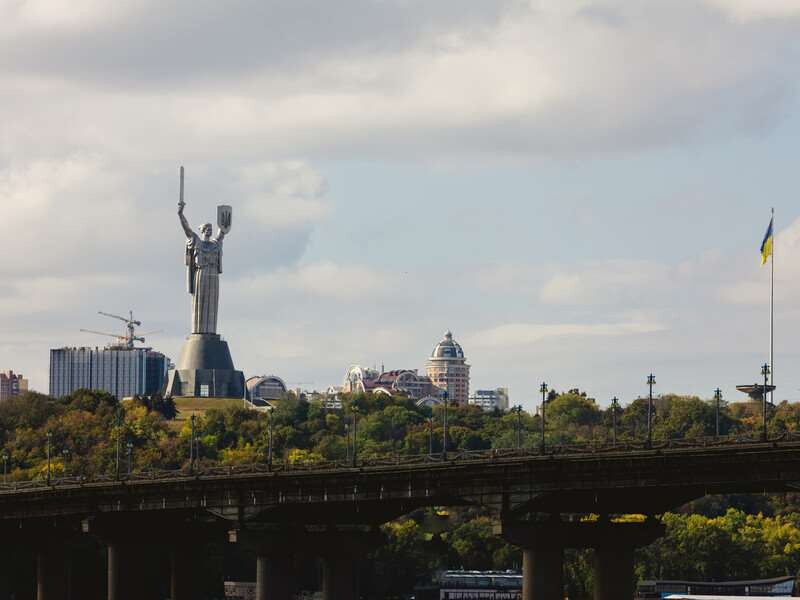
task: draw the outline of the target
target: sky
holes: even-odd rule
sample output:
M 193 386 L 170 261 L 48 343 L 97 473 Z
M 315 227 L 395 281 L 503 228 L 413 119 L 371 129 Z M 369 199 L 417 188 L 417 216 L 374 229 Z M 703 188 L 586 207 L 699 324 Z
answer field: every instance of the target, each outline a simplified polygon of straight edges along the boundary
M 424 369 L 427 356 L 448 328 L 462 345 L 472 368 L 472 388 L 510 387 L 511 402 L 533 409 L 542 380 L 557 390 L 580 388 L 604 405 L 615 395 L 624 403 L 646 392 L 646 375 L 657 375 L 656 393 L 686 393 L 708 398 L 719 385 L 728 401 L 743 399 L 734 386 L 757 381 L 769 353 L 769 267 L 760 267 L 759 247 L 773 206 L 776 212 L 775 359 L 776 399 L 800 400 L 800 213 L 797 141 L 800 137 L 800 3 L 795 0 L 344 0 L 118 1 L 0 0 L 0 201 L 5 229 L 0 242 L 0 366 L 27 375 L 33 388 L 47 391 L 49 348 L 105 343 L 79 328 L 122 331 L 96 312 L 136 313 L 151 345 L 176 359 L 189 328 L 190 297 L 185 290 L 183 236 L 176 213 L 179 165 L 186 167 L 186 215 L 193 226 L 215 220 L 216 204 L 233 205 L 233 229 L 226 239 L 219 328 L 245 375 L 278 374 L 292 387 L 324 389 L 340 383 L 349 364 Z

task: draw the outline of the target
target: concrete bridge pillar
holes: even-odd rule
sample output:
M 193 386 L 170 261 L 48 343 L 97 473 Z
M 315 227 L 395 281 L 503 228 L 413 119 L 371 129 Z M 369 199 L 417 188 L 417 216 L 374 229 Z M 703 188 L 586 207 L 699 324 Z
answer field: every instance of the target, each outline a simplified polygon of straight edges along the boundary
M 523 548 L 523 577 L 522 600 L 563 600 L 563 551 L 554 539 L 555 545 L 553 547 Z
M 634 598 L 635 591 L 634 576 L 634 547 L 617 544 L 599 546 L 595 550 L 594 577 L 594 600 L 626 600 Z
M 294 567 L 291 555 L 277 556 L 262 553 L 257 556 L 256 573 L 256 600 L 291 600 L 294 589 Z
M 196 557 L 196 553 L 193 547 L 186 545 L 174 545 L 170 552 L 170 600 L 195 600 L 195 580 L 193 573 Z
M 357 561 L 353 556 L 323 557 L 323 575 L 322 590 L 324 600 L 355 600 L 359 597 L 358 592 L 358 584 Z
M 115 540 L 107 544 L 107 588 L 108 600 L 155 600 L 156 593 L 148 587 L 147 583 L 150 575 L 143 559 L 147 550 L 144 545 L 119 540 Z
M 40 549 L 36 554 L 36 600 L 70 600 L 70 568 L 64 544 L 52 543 L 46 548 Z

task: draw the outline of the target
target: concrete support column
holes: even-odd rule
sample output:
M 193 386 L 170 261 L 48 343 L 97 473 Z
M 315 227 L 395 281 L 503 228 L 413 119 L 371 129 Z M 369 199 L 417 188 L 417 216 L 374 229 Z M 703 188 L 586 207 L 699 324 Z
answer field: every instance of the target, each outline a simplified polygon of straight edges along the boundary
M 141 558 L 144 547 L 115 541 L 107 545 L 107 577 L 108 585 L 107 590 L 108 600 L 157 600 L 153 591 L 148 589 L 147 583 L 149 574 L 143 564 Z
M 256 589 L 256 600 L 290 600 L 294 591 L 294 574 L 291 556 L 270 556 L 262 554 L 257 556 Z
M 523 579 L 522 600 L 563 600 L 563 549 L 557 546 L 550 548 L 523 548 Z
M 193 572 L 194 560 L 194 553 L 191 548 L 183 547 L 174 547 L 170 554 L 170 600 L 195 600 L 195 580 Z
M 36 552 L 36 600 L 70 600 L 69 589 L 69 570 L 65 551 L 63 547 L 54 543 L 52 547 Z
M 634 572 L 633 547 L 609 546 L 602 546 L 595 549 L 594 578 L 594 600 L 631 600 L 634 596 L 635 589 L 634 582 Z
M 353 558 L 346 556 L 335 557 L 330 556 L 323 558 L 323 583 L 322 588 L 324 600 L 357 600 L 358 592 L 357 561 Z

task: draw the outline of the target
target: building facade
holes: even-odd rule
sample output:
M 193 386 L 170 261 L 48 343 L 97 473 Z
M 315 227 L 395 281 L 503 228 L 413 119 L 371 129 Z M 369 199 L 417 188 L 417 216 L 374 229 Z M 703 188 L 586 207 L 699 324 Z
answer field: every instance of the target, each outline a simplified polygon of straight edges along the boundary
M 349 368 L 345 375 L 342 391 L 346 393 L 354 393 L 363 392 L 382 393 L 390 395 L 402 395 L 416 400 L 431 395 L 440 393 L 427 375 L 420 375 L 416 369 L 399 369 L 379 372 L 375 369 L 365 368 L 355 364 Z
M 246 387 L 248 396 L 251 401 L 258 400 L 268 401 L 273 400 L 277 400 L 285 398 L 288 392 L 288 388 L 282 379 L 274 375 L 250 377 L 246 382 Z
M 7 400 L 13 396 L 16 396 L 28 390 L 28 384 L 27 380 L 23 378 L 22 374 L 15 374 L 11 369 L 6 373 L 0 373 L 0 402 Z
M 507 411 L 510 403 L 509 397 L 508 388 L 497 388 L 492 390 L 476 390 L 474 394 L 469 397 L 469 404 L 479 406 L 482 410 L 490 412 L 496 410 Z
M 470 367 L 467 363 L 462 347 L 455 341 L 451 332 L 447 331 L 443 339 L 435 347 L 426 366 L 427 374 L 434 386 L 447 392 L 449 402 L 459 405 L 464 405 L 468 403 L 469 393 Z
M 151 395 L 163 391 L 170 362 L 166 356 L 149 348 L 127 348 L 123 347 L 91 348 L 68 348 L 50 349 L 50 375 L 49 392 L 51 396 L 60 398 L 82 388 L 106 391 L 119 399 L 142 395 Z

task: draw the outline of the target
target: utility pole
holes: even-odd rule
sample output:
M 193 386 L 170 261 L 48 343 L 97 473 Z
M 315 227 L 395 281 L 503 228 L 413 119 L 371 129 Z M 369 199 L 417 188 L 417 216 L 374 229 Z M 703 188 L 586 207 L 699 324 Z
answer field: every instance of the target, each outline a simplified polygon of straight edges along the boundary
M 522 429 L 521 417 L 522 407 L 521 405 L 516 405 L 513 410 L 515 410 L 517 414 L 516 448 L 519 450 L 521 449 L 522 445 L 521 433 Z
M 350 427 L 348 423 L 345 423 L 344 426 L 346 445 L 346 462 L 349 464 L 351 460 L 350 430 Z
M 133 445 L 131 442 L 127 442 L 126 446 L 127 454 L 127 464 L 128 478 L 131 474 L 133 465 L 132 463 L 133 455 Z
M 355 467 L 357 466 L 357 427 L 358 409 L 357 405 L 352 407 L 353 417 L 353 426 L 352 430 L 353 436 L 353 447 L 352 466 Z
M 611 400 L 612 420 L 612 441 L 613 445 L 617 445 L 617 412 L 619 404 L 618 398 L 616 396 Z
M 69 475 L 69 463 L 70 453 L 69 449 L 66 448 L 62 450 L 62 454 L 64 467 L 64 474 L 67 478 Z
M 720 388 L 716 388 L 714 391 L 715 405 L 715 425 L 716 437 L 720 437 L 720 415 L 722 395 Z
M 442 394 L 444 407 L 443 418 L 443 438 L 442 459 L 447 460 L 448 437 L 448 393 L 446 389 Z
M 52 474 L 51 469 L 51 450 L 52 436 L 52 432 L 48 431 L 46 434 L 47 442 L 46 452 L 47 460 L 47 485 L 51 485 L 51 478 Z
M 428 442 L 428 447 L 429 451 L 427 455 L 432 456 L 433 452 L 433 417 L 429 417 L 428 420 L 429 431 Z
M 268 457 L 267 461 L 268 469 L 271 470 L 273 461 L 273 407 L 269 405 L 267 410 L 268 414 Z
M 7 471 L 9 456 L 5 451 L 2 455 L 3 469 L 3 483 L 6 484 L 7 482 Z
M 769 364 L 765 363 L 762 367 L 761 372 L 764 378 L 764 385 L 762 397 L 763 401 L 763 421 L 762 440 L 767 442 L 768 436 L 768 431 L 767 427 L 768 423 L 768 401 L 767 397 L 769 384 L 769 379 L 771 372 Z
M 191 429 L 190 448 L 190 473 L 194 474 L 195 454 L 195 431 L 196 417 L 193 413 L 190 418 Z
M 545 450 L 545 442 L 546 422 L 545 418 L 546 408 L 546 398 L 548 390 L 548 385 L 544 381 L 540 386 L 540 391 L 542 395 L 541 414 L 541 431 L 540 450 L 543 454 Z
M 116 444 L 115 461 L 115 479 L 119 481 L 120 475 L 121 447 L 122 426 L 124 411 L 123 407 L 119 405 L 116 416 L 117 418 Z
M 647 419 L 647 446 L 648 448 L 652 446 L 652 441 L 653 433 L 652 429 L 653 419 L 653 387 L 656 383 L 656 377 L 651 373 L 647 378 L 647 384 L 649 388 Z

